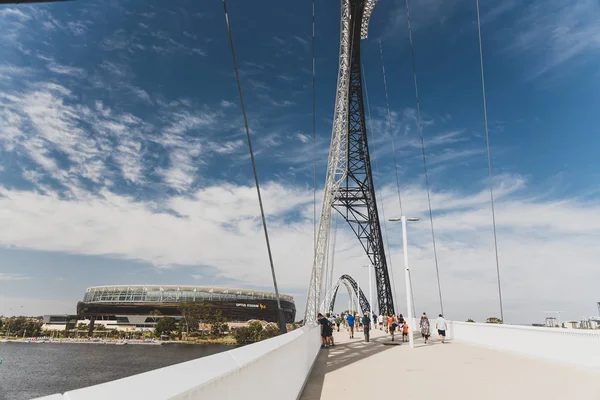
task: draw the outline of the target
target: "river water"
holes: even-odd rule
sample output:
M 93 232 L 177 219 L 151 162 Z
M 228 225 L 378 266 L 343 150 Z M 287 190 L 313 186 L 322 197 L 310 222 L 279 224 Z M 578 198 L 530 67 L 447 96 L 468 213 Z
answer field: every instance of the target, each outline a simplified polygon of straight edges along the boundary
M 96 344 L 58 344 L 0 343 L 0 356 L 3 360 L 0 366 L 0 400 L 23 400 L 66 391 L 106 382 L 162 367 L 214 354 L 232 349 L 232 346 L 222 345 L 198 345 L 168 344 L 159 346 L 149 345 L 129 345 L 123 346 Z

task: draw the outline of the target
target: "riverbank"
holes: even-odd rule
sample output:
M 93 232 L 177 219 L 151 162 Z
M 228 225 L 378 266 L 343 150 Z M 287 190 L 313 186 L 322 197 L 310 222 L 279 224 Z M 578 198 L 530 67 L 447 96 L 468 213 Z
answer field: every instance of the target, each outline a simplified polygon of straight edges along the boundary
M 0 343 L 20 343 L 43 344 L 47 343 L 58 344 L 89 344 L 122 345 L 153 345 L 176 344 L 188 344 L 192 345 L 197 344 L 202 344 L 235 345 L 237 344 L 234 338 L 230 336 L 226 336 L 221 338 L 195 338 L 188 340 L 166 340 L 162 341 L 158 340 L 128 339 L 109 339 L 109 340 L 97 338 L 66 339 L 32 338 L 13 338 L 0 340 Z

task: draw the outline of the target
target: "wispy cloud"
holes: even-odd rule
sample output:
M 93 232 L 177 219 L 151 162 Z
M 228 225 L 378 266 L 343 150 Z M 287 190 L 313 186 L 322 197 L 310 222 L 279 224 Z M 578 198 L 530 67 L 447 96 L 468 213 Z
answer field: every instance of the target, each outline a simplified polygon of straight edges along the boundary
M 104 70 L 118 77 L 122 78 L 127 76 L 130 75 L 129 69 L 124 65 L 123 65 L 113 62 L 106 60 L 105 59 L 99 67 Z
M 600 16 L 600 4 L 593 0 L 584 0 L 572 3 L 567 3 L 557 0 L 553 0 L 545 2 L 538 2 L 527 6 L 522 14 L 509 27 L 501 31 L 503 36 L 511 39 L 506 51 L 516 56 L 530 55 L 536 57 L 537 61 L 534 68 L 528 75 L 532 77 L 540 76 L 569 62 L 578 60 L 583 63 L 593 62 L 600 51 L 600 27 L 598 23 Z
M 85 71 L 81 68 L 70 66 L 59 64 L 54 62 L 50 62 L 47 67 L 49 71 L 62 75 L 67 75 L 77 77 L 81 77 L 85 76 Z
M 289 82 L 293 82 L 297 80 L 297 78 L 293 76 L 281 74 L 279 74 L 278 73 L 277 78 L 282 80 L 285 81 Z
M 20 10 L 16 8 L 4 8 L 0 9 L 0 17 L 10 17 L 18 19 L 23 21 L 31 19 L 31 17 Z
M 16 281 L 32 279 L 31 277 L 19 274 L 1 273 L 0 271 L 0 281 Z
M 242 149 L 245 145 L 244 141 L 240 139 L 239 140 L 220 142 L 213 142 L 209 143 L 208 147 L 213 151 L 219 154 L 229 154 L 237 152 Z
M 224 108 L 234 107 L 235 105 L 234 103 L 226 100 L 221 100 L 220 105 Z

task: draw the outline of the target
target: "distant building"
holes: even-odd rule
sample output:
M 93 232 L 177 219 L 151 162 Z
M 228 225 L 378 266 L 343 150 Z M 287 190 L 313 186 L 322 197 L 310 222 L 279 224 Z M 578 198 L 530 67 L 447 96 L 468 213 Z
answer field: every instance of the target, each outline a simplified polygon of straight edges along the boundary
M 548 327 L 558 327 L 559 325 L 556 317 L 546 317 L 545 322 L 545 326 Z
M 76 325 L 78 321 L 78 315 L 64 315 L 44 315 L 43 318 L 44 325 L 42 327 L 43 330 L 54 331 L 58 330 L 62 331 L 66 329 L 69 330 L 73 329 Z
M 168 316 L 180 319 L 181 315 L 179 307 L 182 302 L 195 302 L 206 306 L 208 310 L 215 311 L 219 310 L 224 318 L 231 322 L 245 322 L 253 319 L 277 322 L 277 306 L 276 297 L 274 293 L 242 289 L 190 286 L 158 285 L 117 285 L 93 287 L 87 289 L 83 300 L 77 304 L 77 313 L 80 319 L 93 320 L 110 328 L 133 329 L 152 328 L 161 317 Z M 280 300 L 287 323 L 294 322 L 296 311 L 293 297 L 286 295 L 280 295 Z M 153 315 L 157 310 L 159 315 Z

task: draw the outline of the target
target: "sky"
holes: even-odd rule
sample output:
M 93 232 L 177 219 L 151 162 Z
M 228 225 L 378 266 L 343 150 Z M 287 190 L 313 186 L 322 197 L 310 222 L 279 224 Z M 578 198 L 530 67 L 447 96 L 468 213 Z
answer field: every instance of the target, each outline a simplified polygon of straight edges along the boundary
M 87 287 L 116 284 L 171 284 L 273 289 L 223 11 L 222 1 L 78 1 L 55 4 L 0 6 L 0 315 L 73 313 Z M 599 137 L 596 107 L 600 85 L 600 5 L 595 0 L 582 0 L 572 4 L 557 0 L 481 0 L 483 49 L 496 214 L 499 265 L 506 322 L 529 324 L 561 310 L 562 319 L 576 319 L 597 314 L 596 302 L 600 301 L 597 240 L 600 236 Z M 470 0 L 411 0 L 413 38 L 444 312 L 448 319 L 481 321 L 500 314 L 490 199 L 475 2 Z M 229 0 L 228 7 L 280 290 L 295 297 L 299 320 L 303 316 L 313 255 L 313 235 L 312 2 Z M 409 257 L 417 312 L 439 313 L 436 273 L 419 134 L 404 1 L 381 0 L 372 14 L 368 39 L 360 43 L 369 100 L 369 142 L 381 221 L 400 215 L 392 150 L 393 137 L 404 214 L 421 218 L 408 227 Z M 322 200 L 336 89 L 339 46 L 339 2 L 319 1 L 316 5 L 316 123 L 317 213 Z M 335 275 L 351 274 L 368 293 L 367 259 L 348 225 L 339 219 L 336 234 Z M 398 312 L 406 311 L 400 225 L 388 222 L 383 227 Z M 388 122 L 379 43 L 383 47 L 391 118 Z M 341 290 L 336 309 L 346 308 L 347 298 Z

